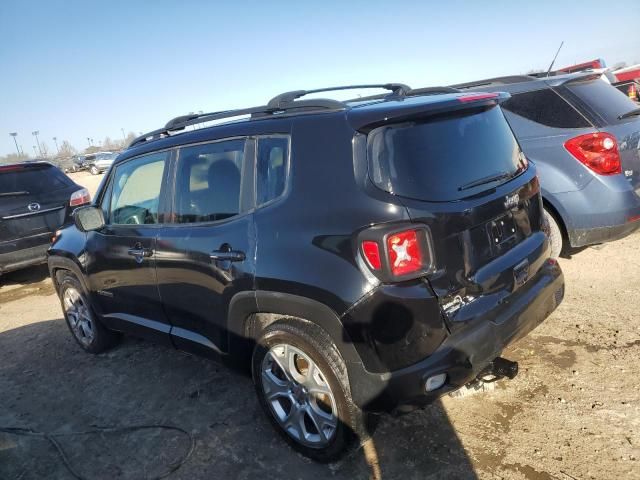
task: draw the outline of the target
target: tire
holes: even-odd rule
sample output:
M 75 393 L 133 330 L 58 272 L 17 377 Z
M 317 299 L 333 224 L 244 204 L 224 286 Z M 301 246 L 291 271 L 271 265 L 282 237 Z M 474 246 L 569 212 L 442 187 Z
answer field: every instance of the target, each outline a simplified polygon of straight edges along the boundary
M 91 166 L 90 169 L 90 173 L 93 175 L 98 175 L 100 173 L 98 168 L 95 166 Z
M 59 296 L 66 323 L 74 339 L 85 351 L 95 354 L 101 353 L 111 348 L 117 344 L 120 338 L 119 334 L 108 329 L 100 322 L 85 293 L 79 281 L 71 273 L 65 273 L 60 284 Z
M 545 219 L 549 225 L 549 236 L 551 247 L 551 258 L 558 258 L 562 253 L 564 249 L 564 241 L 563 237 L 562 232 L 557 221 L 552 213 L 550 213 L 545 207 L 544 211 Z
M 336 347 L 326 332 L 314 324 L 293 319 L 285 319 L 267 327 L 258 340 L 254 349 L 252 364 L 253 379 L 260 404 L 276 430 L 295 450 L 312 459 L 321 462 L 329 462 L 341 457 L 358 437 L 362 443 L 368 438 L 367 417 L 352 401 L 345 364 Z M 282 358 L 296 359 L 290 366 L 295 369 L 284 375 L 276 375 L 278 371 L 283 372 L 279 362 L 273 360 L 282 354 Z M 329 394 L 313 394 L 313 390 L 326 392 L 328 387 Z M 322 434 L 317 427 L 318 422 L 322 422 Z M 273 392 L 272 400 L 267 399 L 267 393 Z M 291 419 L 292 415 L 300 420 L 294 423 Z M 284 425 L 291 421 L 287 431 Z M 307 369 L 303 370 L 305 360 Z M 279 384 L 274 383 L 274 378 Z

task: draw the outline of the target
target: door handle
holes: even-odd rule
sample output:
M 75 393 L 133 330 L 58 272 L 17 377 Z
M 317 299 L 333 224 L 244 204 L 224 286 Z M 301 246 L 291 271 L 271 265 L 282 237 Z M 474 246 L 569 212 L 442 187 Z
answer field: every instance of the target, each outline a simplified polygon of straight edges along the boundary
M 140 243 L 138 243 L 128 250 L 128 255 L 133 256 L 138 263 L 141 263 L 145 257 L 146 258 L 153 256 L 153 249 L 144 248 Z
M 211 252 L 210 257 L 213 260 L 223 261 L 238 262 L 244 261 L 246 257 L 245 252 L 232 250 L 229 248 L 227 249 L 222 249 Z

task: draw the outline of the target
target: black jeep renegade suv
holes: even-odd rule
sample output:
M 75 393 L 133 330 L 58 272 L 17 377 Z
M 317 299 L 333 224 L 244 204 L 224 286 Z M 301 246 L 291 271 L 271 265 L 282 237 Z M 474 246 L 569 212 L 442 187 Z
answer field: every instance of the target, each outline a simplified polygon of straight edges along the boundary
M 71 332 L 82 348 L 96 354 L 114 345 L 120 331 L 147 338 L 184 350 L 250 364 L 259 400 L 274 425 L 294 447 L 317 460 L 337 457 L 355 435 L 365 435 L 366 412 L 401 411 L 426 403 L 469 382 L 492 367 L 506 345 L 527 334 L 548 316 L 563 298 L 563 274 L 555 261 L 549 259 L 549 240 L 544 232 L 540 191 L 534 167 L 527 163 L 498 105 L 508 94 L 461 94 L 449 89 L 417 91 L 400 84 L 385 84 L 388 94 L 347 101 L 300 98 L 317 91 L 288 92 L 260 107 L 180 117 L 138 139 L 118 157 L 90 206 L 76 210 L 74 225 L 59 232 L 49 252 L 49 267 Z

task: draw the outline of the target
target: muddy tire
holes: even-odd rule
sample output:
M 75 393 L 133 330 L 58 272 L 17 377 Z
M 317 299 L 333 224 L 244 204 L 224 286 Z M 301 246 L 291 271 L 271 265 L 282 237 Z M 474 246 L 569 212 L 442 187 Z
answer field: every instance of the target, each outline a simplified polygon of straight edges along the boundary
M 548 222 L 549 228 L 549 235 L 551 247 L 551 258 L 558 258 L 562 253 L 564 249 L 564 241 L 561 229 L 560 230 L 559 224 L 552 213 L 551 213 L 546 209 L 544 209 L 545 220 Z
M 276 430 L 294 449 L 306 456 L 320 462 L 326 462 L 338 459 L 359 440 L 363 442 L 367 439 L 366 416 L 353 402 L 344 361 L 328 335 L 319 327 L 314 324 L 291 319 L 287 319 L 268 326 L 258 340 L 253 354 L 252 365 L 253 379 L 260 404 Z
M 72 335 L 76 341 L 85 351 L 95 354 L 103 352 L 113 347 L 118 343 L 120 335 L 108 329 L 100 322 L 85 293 L 79 281 L 71 273 L 66 273 L 62 278 L 59 290 L 59 296 L 66 323 Z

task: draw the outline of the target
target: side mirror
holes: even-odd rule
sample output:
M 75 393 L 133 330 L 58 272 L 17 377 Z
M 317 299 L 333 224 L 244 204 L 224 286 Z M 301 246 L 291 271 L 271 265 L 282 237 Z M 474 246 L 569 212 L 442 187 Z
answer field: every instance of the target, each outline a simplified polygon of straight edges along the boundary
M 105 225 L 105 222 L 102 209 L 92 206 L 87 206 L 85 207 L 77 208 L 73 214 L 74 221 L 76 226 L 80 231 L 85 232 L 97 230 L 101 228 Z

